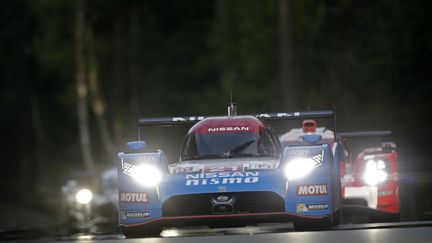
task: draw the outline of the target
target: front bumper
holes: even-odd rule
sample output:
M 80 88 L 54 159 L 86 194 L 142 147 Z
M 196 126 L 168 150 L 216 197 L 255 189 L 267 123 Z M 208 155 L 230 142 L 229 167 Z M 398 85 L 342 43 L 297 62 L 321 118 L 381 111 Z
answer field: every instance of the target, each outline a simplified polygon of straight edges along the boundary
M 400 217 L 400 214 L 398 213 L 389 212 L 377 209 L 356 205 L 344 205 L 342 208 L 344 219 L 348 221 L 349 223 L 351 219 L 354 219 L 360 217 L 366 217 L 367 219 L 366 223 L 376 223 L 391 222 L 395 222 L 399 221 Z M 361 222 L 364 223 L 366 222 Z
M 348 202 L 356 200 L 364 200 L 366 203 L 368 208 L 376 209 L 377 208 L 378 200 L 378 191 L 377 187 L 368 186 L 364 186 L 362 187 L 345 187 L 345 201 L 349 201 Z
M 361 187 L 346 187 L 345 190 L 344 205 L 354 207 L 362 208 L 366 208 L 371 209 L 367 212 L 373 210 L 379 211 L 376 214 L 380 212 L 393 214 L 398 216 L 400 209 L 398 190 L 388 186 L 384 187 L 363 186 Z
M 326 216 L 310 216 L 295 214 L 284 212 L 273 212 L 271 213 L 253 213 L 235 214 L 213 215 L 184 216 L 172 217 L 165 217 L 155 218 L 142 223 L 135 224 L 121 225 L 122 231 L 126 231 L 129 233 L 139 233 L 141 229 L 151 228 L 176 227 L 198 225 L 207 225 L 211 226 L 221 224 L 234 224 L 238 223 L 251 224 L 255 223 L 278 222 L 285 222 L 295 220 L 306 220 L 311 223 L 315 221 L 319 222 L 328 217 Z

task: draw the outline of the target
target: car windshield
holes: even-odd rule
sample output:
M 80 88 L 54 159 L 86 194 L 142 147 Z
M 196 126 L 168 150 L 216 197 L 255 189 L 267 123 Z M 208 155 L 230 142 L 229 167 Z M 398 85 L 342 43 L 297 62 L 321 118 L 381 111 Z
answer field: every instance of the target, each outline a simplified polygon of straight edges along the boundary
M 242 157 L 274 157 L 278 155 L 277 143 L 268 132 L 263 131 L 261 132 L 229 132 L 206 134 L 201 134 L 195 133 L 189 134 L 186 138 L 183 149 L 181 159 L 184 160 L 211 159 L 225 158 Z

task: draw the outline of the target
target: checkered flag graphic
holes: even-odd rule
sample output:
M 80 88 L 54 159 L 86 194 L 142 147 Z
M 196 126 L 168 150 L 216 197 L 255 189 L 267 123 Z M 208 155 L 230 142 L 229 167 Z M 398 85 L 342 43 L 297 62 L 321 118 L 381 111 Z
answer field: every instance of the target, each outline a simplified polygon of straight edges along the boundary
M 122 163 L 121 164 L 122 168 L 122 172 L 130 176 L 132 176 L 135 170 L 136 170 L 136 166 L 133 164 L 126 162 L 122 159 Z
M 324 158 L 323 153 L 325 151 L 323 151 L 320 153 L 312 156 L 311 158 L 314 162 L 315 163 L 314 165 L 315 167 L 319 166 L 323 164 L 323 156 Z

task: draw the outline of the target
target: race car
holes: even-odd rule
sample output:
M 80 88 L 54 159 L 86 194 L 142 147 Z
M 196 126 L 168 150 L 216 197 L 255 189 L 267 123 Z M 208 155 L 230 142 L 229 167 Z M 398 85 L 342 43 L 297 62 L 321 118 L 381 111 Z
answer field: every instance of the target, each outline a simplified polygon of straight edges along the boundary
M 378 222 L 399 221 L 400 209 L 400 205 L 398 165 L 398 154 L 396 148 L 396 144 L 392 142 L 383 142 L 380 147 L 365 148 L 361 153 L 357 155 L 356 160 L 353 162 L 351 172 L 345 176 L 344 180 L 345 188 L 344 199 L 345 211 L 352 211 L 352 214 L 363 215 L 367 215 L 366 220 L 369 222 Z M 368 135 L 367 131 L 366 133 L 357 133 L 355 137 Z
M 164 227 L 174 227 L 194 225 L 206 225 L 210 227 L 220 227 L 239 226 L 267 222 L 292 222 L 297 230 L 307 230 L 326 229 L 338 223 L 341 205 L 340 182 L 338 155 L 332 152 L 331 145 L 325 142 L 320 135 L 304 135 L 302 144 L 287 147 L 283 149 L 277 136 L 266 120 L 280 120 L 333 117 L 333 111 L 277 113 L 254 115 L 237 115 L 229 109 L 228 116 L 212 117 L 202 117 L 144 118 L 138 120 L 138 126 L 157 125 L 171 125 L 196 123 L 190 129 L 184 140 L 179 161 L 169 162 L 162 150 L 146 151 L 144 140 L 128 143 L 129 152 L 119 152 L 118 176 L 119 182 L 119 223 L 123 234 L 127 237 L 158 236 Z M 337 151 L 340 145 L 336 144 L 332 148 Z
M 317 122 L 314 120 L 304 120 L 302 124 L 302 128 L 295 128 L 279 137 L 283 146 L 290 146 L 301 143 L 301 137 L 307 134 L 319 134 L 329 144 L 339 144 L 340 148 L 339 152 L 334 152 L 339 154 L 340 164 L 341 186 L 343 198 L 343 210 L 345 217 L 348 222 L 376 222 L 397 221 L 399 217 L 400 206 L 399 195 L 398 169 L 396 145 L 391 142 L 384 142 L 381 147 L 364 148 L 354 161 L 352 159 L 352 152 L 348 149 L 347 140 L 355 138 L 361 138 L 382 137 L 391 135 L 391 131 L 339 132 L 336 137 L 334 132 L 324 127 L 317 127 Z
M 70 233 L 83 232 L 116 232 L 117 210 L 117 197 L 118 193 L 117 176 L 117 167 L 110 167 L 98 173 L 91 174 L 84 172 L 79 172 L 67 180 L 61 189 L 62 193 L 62 212 L 61 214 L 65 229 Z

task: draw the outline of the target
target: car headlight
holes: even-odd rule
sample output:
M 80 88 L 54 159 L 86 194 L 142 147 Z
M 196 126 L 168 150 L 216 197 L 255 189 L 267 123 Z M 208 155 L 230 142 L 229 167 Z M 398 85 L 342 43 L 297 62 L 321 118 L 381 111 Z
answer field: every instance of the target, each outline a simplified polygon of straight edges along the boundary
M 93 193 L 88 189 L 87 189 L 83 188 L 85 189 L 81 189 L 76 193 L 75 197 L 76 201 L 80 204 L 86 204 L 90 203 L 93 198 Z
M 372 160 L 368 160 L 366 163 L 365 169 L 363 177 L 365 183 L 371 186 L 375 186 L 387 180 L 388 175 L 387 174 L 385 170 L 386 166 L 384 161 L 378 160 L 379 161 Z
M 298 158 L 288 162 L 284 168 L 284 173 L 286 177 L 288 180 L 297 179 L 303 177 L 312 171 L 315 167 L 315 162 L 310 158 Z
M 131 174 L 132 177 L 140 184 L 144 186 L 151 187 L 158 185 L 161 180 L 161 172 L 155 166 L 146 164 L 142 164 L 137 166 L 136 167 Z

